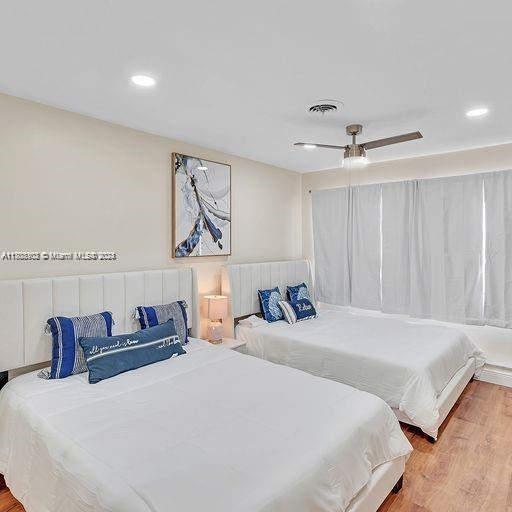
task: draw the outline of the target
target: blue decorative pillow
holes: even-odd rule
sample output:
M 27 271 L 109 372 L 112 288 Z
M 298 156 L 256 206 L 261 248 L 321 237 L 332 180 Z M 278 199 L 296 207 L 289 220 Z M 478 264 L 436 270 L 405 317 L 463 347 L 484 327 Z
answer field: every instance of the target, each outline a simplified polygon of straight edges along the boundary
M 95 336 L 100 337 L 111 337 L 113 321 L 111 312 L 103 312 L 101 313 L 87 316 L 77 317 L 55 317 L 48 319 L 47 324 L 51 332 L 53 340 L 52 345 L 52 360 L 50 372 L 44 370 L 39 373 L 40 377 L 48 379 L 59 379 L 88 371 L 82 349 L 79 344 L 79 339 L 82 337 Z
M 304 282 L 300 284 L 295 286 L 287 286 L 287 294 L 288 300 L 294 302 L 301 299 L 306 299 L 311 300 L 310 294 L 306 284 Z
M 300 321 L 316 318 L 317 314 L 315 308 L 309 299 L 300 299 L 294 302 L 288 301 L 280 301 L 279 306 L 281 309 L 287 322 L 293 324 Z
M 138 306 L 136 309 L 136 316 L 139 320 L 141 329 L 145 329 L 151 327 L 162 324 L 171 319 L 173 320 L 178 335 L 182 344 L 188 343 L 188 320 L 186 310 L 188 304 L 184 301 L 180 300 L 169 304 L 150 306 Z
M 165 323 L 129 334 L 109 337 L 88 337 L 80 338 L 80 345 L 82 346 L 89 371 L 89 383 L 94 384 L 124 372 L 131 370 L 186 353 L 181 344 L 172 319 Z
M 277 321 L 283 318 L 283 314 L 278 304 L 282 299 L 278 286 L 274 288 L 266 290 L 258 290 L 258 292 L 260 303 L 260 308 L 264 319 L 268 322 L 272 322 Z

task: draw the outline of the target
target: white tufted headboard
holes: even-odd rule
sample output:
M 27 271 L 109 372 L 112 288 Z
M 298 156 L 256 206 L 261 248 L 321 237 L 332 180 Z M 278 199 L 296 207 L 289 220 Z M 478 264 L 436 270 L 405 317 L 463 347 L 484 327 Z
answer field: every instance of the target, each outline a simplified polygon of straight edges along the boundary
M 73 316 L 97 313 L 103 311 L 112 311 L 115 323 L 113 333 L 133 332 L 140 328 L 137 320 L 133 318 L 134 308 L 139 305 L 156 305 L 171 302 L 178 299 L 186 300 L 189 306 L 187 312 L 193 336 L 198 328 L 198 311 L 197 288 L 195 276 L 191 268 L 166 269 L 161 270 L 27 279 L 0 281 L 0 371 L 10 370 L 51 360 L 51 336 L 44 333 L 45 326 L 47 319 L 53 316 Z
M 225 265 L 222 269 L 222 294 L 229 297 L 229 317 L 226 323 L 228 325 L 226 330 L 228 336 L 233 336 L 234 323 L 238 318 L 259 312 L 260 310 L 258 295 L 258 290 L 271 288 L 276 286 L 280 288 L 281 294 L 285 297 L 286 285 L 295 285 L 305 281 L 313 298 L 314 296 L 310 265 L 308 260 L 286 261 Z

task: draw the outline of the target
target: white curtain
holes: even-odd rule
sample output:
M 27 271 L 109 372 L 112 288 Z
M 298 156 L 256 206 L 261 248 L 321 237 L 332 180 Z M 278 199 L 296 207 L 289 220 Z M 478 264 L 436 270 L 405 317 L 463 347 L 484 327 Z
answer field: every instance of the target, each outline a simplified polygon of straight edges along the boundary
M 454 322 L 480 324 L 483 320 L 483 175 L 466 175 L 458 177 L 418 181 L 414 206 L 411 235 L 410 270 L 410 299 L 409 314 L 413 316 Z
M 337 188 L 337 189 L 313 191 L 312 196 L 313 229 L 314 237 L 315 271 L 315 289 L 316 299 L 322 302 L 339 305 L 350 305 L 349 242 L 349 188 Z
M 484 175 L 486 230 L 485 314 L 487 324 L 501 327 L 512 328 L 512 171 L 503 171 Z
M 381 185 L 374 185 L 360 186 L 352 188 L 351 251 L 350 267 L 351 289 L 351 306 L 369 309 L 381 309 L 381 281 L 380 277 L 381 259 L 380 215 Z
M 313 208 L 316 282 L 320 300 L 334 304 L 346 305 L 445 321 L 480 325 L 484 324 L 512 328 L 512 171 L 498 172 L 368 186 L 353 187 L 350 194 L 347 188 L 313 192 Z
M 410 181 L 382 184 L 382 311 L 387 313 L 404 314 L 409 314 L 410 286 L 410 250 L 412 226 L 417 183 Z

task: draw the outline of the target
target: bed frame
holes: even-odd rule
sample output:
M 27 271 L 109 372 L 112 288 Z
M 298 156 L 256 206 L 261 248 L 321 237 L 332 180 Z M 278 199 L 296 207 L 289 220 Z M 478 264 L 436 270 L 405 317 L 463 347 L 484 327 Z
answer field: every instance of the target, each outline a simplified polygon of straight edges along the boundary
M 128 332 L 138 330 L 138 322 L 132 317 L 135 306 L 143 304 L 162 304 L 178 299 L 185 299 L 189 306 L 189 325 L 193 336 L 197 335 L 196 328 L 199 324 L 197 285 L 194 272 L 191 268 L 167 269 L 161 270 L 34 279 L 0 281 L 0 320 L 5 334 L 0 338 L 0 372 L 50 361 L 51 355 L 51 337 L 45 333 L 46 319 L 58 315 L 72 316 L 95 313 L 106 310 L 112 311 L 115 319 L 114 333 Z M 375 512 L 379 506 L 391 491 L 398 492 L 401 488 L 406 456 L 379 466 L 375 469 L 369 482 L 352 501 L 346 512 Z M 304 261 L 283 265 L 291 273 L 280 277 L 293 280 L 301 276 L 304 270 Z M 276 268 L 273 264 L 269 277 L 273 279 Z M 6 483 L 0 473 L 0 487 Z
M 310 264 L 308 260 L 277 261 L 275 262 L 227 265 L 222 268 L 222 294 L 229 297 L 229 315 L 226 321 L 226 329 L 230 337 L 235 337 L 235 327 L 239 320 L 252 314 L 260 313 L 257 290 L 278 286 L 284 296 L 287 285 L 305 282 L 314 300 L 314 290 Z M 475 361 L 472 357 L 467 364 L 454 375 L 438 398 L 440 417 L 437 426 L 426 434 L 430 442 L 436 442 L 438 434 L 438 430 L 468 383 L 472 379 L 475 372 Z M 393 409 L 394 413 L 401 422 L 416 426 L 414 422 L 405 414 L 397 409 Z

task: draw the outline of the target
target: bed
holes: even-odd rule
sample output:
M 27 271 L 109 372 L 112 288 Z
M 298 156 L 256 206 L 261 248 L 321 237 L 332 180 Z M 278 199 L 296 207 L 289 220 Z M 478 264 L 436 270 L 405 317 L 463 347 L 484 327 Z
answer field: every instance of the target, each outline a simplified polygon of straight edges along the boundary
M 457 329 L 438 325 L 428 325 L 412 320 L 370 316 L 345 309 L 318 309 L 318 318 L 290 325 L 283 320 L 256 327 L 236 326 L 235 336 L 245 342 L 245 353 L 350 385 L 378 396 L 388 403 L 400 421 L 418 426 L 434 441 L 437 437 L 439 428 L 467 384 L 481 369 L 484 363 L 482 353 L 466 335 Z M 230 297 L 231 316 L 236 324 L 237 319 L 259 311 L 257 289 L 278 285 L 283 293 L 287 286 L 304 281 L 313 292 L 308 261 L 296 261 L 226 266 L 223 270 L 223 293 Z
M 0 471 L 14 496 L 22 502 L 27 512 L 166 512 L 171 508 L 185 512 L 244 511 L 327 511 L 374 512 L 394 486 L 397 491 L 411 448 L 390 408 L 381 399 L 359 390 L 191 338 L 185 348 L 188 354 L 124 373 L 91 386 L 85 373 L 53 381 L 39 379 L 34 371 L 12 379 L 0 393 Z M 192 312 L 197 302 L 188 287 L 193 281 L 191 269 L 182 269 L 175 275 L 162 271 L 123 274 L 116 282 L 125 284 L 114 295 L 109 288 L 112 275 L 96 281 L 106 302 L 123 310 L 119 332 L 131 324 L 132 303 L 157 299 L 157 288 L 162 302 L 175 293 L 187 298 Z M 33 301 L 31 279 L 21 282 L 23 326 L 45 322 L 28 316 L 28 307 L 52 309 L 66 296 L 73 301 L 73 289 L 79 292 L 76 302 L 79 311 L 92 309 L 92 290 L 97 287 L 80 285 L 80 278 L 55 278 L 38 285 L 40 290 L 51 286 L 50 306 L 38 295 L 37 305 Z M 21 334 L 25 350 L 33 341 Z M 61 279 L 68 279 L 64 289 Z

